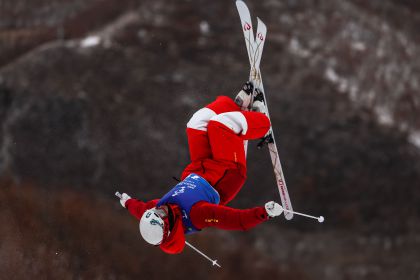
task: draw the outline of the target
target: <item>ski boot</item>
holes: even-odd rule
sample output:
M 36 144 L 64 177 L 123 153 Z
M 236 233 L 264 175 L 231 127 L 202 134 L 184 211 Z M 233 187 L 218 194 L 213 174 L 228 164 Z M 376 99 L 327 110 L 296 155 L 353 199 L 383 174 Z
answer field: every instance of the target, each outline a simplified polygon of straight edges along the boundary
M 252 106 L 252 110 L 258 112 L 265 114 L 268 118 L 268 112 L 263 92 L 257 88 L 255 90 L 255 95 Z M 272 134 L 272 130 L 270 129 L 265 136 L 260 139 L 260 141 L 257 146 L 259 150 L 260 149 L 264 146 L 270 143 L 273 143 L 274 141 Z
M 268 118 L 268 113 L 266 103 L 264 97 L 264 93 L 263 95 L 262 91 L 257 88 L 255 90 L 255 95 L 252 106 L 252 111 L 254 111 L 259 112 L 265 114 Z
M 271 128 L 268 133 L 262 138 L 260 140 L 257 145 L 257 148 L 260 149 L 261 149 L 266 145 L 271 144 L 269 143 L 274 143 L 274 137 L 273 139 Z
M 242 110 L 246 110 L 250 108 L 251 103 L 252 99 L 252 96 L 254 89 L 253 83 L 251 81 L 247 81 L 249 82 L 246 82 L 241 90 L 237 95 L 234 100 L 237 105 L 241 107 Z

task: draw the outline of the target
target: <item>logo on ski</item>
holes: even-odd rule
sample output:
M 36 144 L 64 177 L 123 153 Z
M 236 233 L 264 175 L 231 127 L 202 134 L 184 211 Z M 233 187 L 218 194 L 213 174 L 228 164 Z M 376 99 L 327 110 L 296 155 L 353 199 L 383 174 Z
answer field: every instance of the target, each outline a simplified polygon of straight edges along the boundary
M 247 31 L 251 30 L 251 25 L 249 23 L 245 23 L 244 28 L 245 31 Z
M 262 33 L 258 33 L 257 36 L 257 38 L 261 40 L 262 42 L 264 39 L 264 37 Z
M 283 197 L 286 197 L 285 185 L 282 179 L 280 179 L 276 182 L 278 182 L 278 185 Z M 285 208 L 284 206 L 285 209 L 289 209 L 289 206 L 287 200 L 285 200 L 284 202 L 285 206 L 284 204 Z

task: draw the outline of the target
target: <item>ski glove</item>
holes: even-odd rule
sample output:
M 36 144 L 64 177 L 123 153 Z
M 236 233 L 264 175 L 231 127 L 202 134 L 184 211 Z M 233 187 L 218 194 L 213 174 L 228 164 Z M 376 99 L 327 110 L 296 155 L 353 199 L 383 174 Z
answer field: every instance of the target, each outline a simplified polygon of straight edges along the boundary
M 131 197 L 125 193 L 124 192 L 121 196 L 120 201 L 121 205 L 125 208 L 126 208 L 125 204 L 127 201 L 127 200 L 131 199 Z
M 283 211 L 283 207 L 277 203 L 273 201 L 272 201 L 265 203 L 265 209 L 269 217 L 273 218 L 274 217 L 281 215 Z

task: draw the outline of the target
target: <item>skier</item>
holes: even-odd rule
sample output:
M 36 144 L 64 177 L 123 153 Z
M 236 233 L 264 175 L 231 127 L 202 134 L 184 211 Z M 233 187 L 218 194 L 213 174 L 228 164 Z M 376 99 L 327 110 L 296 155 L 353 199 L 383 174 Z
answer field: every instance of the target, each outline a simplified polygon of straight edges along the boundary
M 171 254 L 181 253 L 185 245 L 185 235 L 199 231 L 207 227 L 214 227 L 227 230 L 247 230 L 271 218 L 280 215 L 284 209 L 277 203 L 273 201 L 267 202 L 264 207 L 256 207 L 244 210 L 236 209 L 225 206 L 233 199 L 243 186 L 246 178 L 246 159 L 244 141 L 264 137 L 270 128 L 270 122 L 265 113 L 265 105 L 263 94 L 257 90 L 254 100 L 251 105 L 253 86 L 251 82 L 247 82 L 234 100 L 226 96 L 220 96 L 213 102 L 196 112 L 188 122 L 186 131 L 188 139 L 191 163 L 183 171 L 180 182 L 161 198 L 145 202 L 132 198 L 124 192 L 121 197 L 120 202 L 133 216 L 139 220 L 140 233 L 146 242 L 159 247 L 165 252 Z M 246 111 L 249 107 L 254 111 Z

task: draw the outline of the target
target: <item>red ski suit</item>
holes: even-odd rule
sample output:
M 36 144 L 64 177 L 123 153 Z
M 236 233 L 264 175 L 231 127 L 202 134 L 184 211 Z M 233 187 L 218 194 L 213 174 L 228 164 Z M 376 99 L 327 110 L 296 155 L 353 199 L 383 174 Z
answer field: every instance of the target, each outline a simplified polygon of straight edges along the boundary
M 225 96 L 219 96 L 215 101 L 196 112 L 187 124 L 187 132 L 191 162 L 182 173 L 181 180 L 185 179 L 189 174 L 194 173 L 201 176 L 217 190 L 220 196 L 220 205 L 212 204 L 204 201 L 200 201 L 193 205 L 190 212 L 190 218 L 194 226 L 198 229 L 202 229 L 206 227 L 215 227 L 228 230 L 247 230 L 268 219 L 268 216 L 263 206 L 242 210 L 232 208 L 224 206 L 234 198 L 244 184 L 246 177 L 246 159 L 244 145 L 244 140 L 258 139 L 264 136 L 270 127 L 270 121 L 263 113 L 242 111 L 239 106 L 230 98 Z M 136 199 L 129 199 L 125 204 L 130 213 L 139 220 L 145 211 L 156 206 L 159 199 L 143 202 Z M 179 253 L 183 248 L 164 248 L 160 247 L 167 253 Z M 176 206 L 172 209 L 176 215 L 182 215 Z

